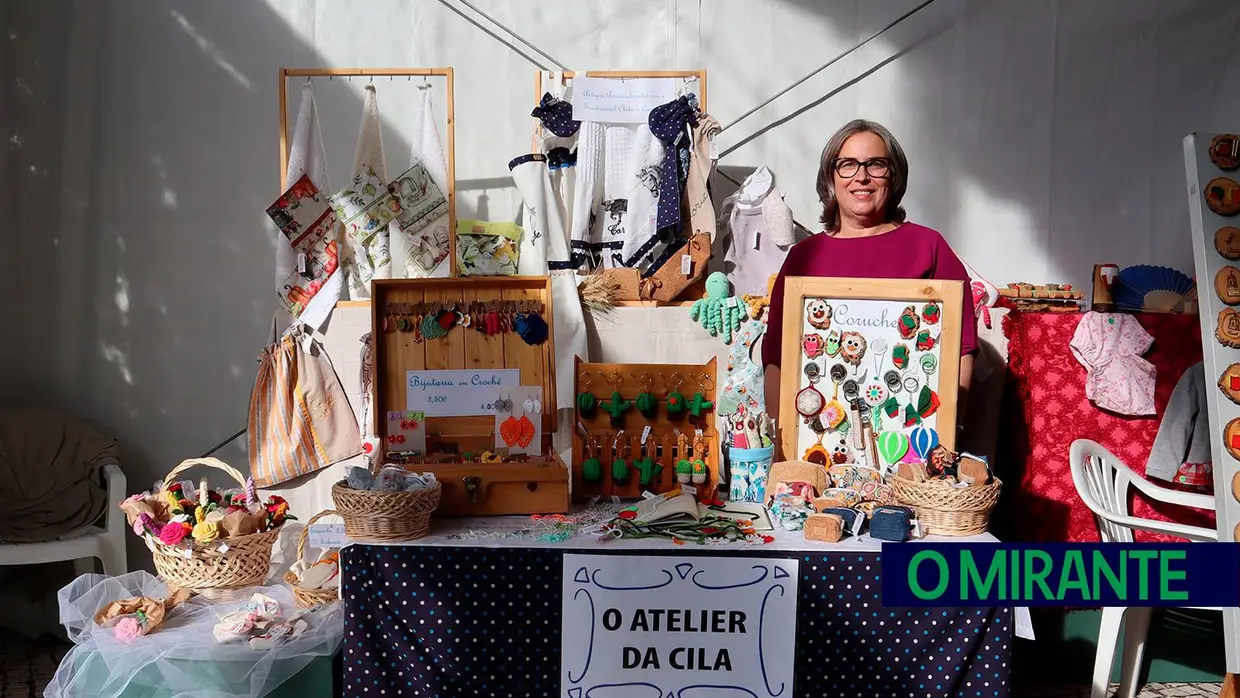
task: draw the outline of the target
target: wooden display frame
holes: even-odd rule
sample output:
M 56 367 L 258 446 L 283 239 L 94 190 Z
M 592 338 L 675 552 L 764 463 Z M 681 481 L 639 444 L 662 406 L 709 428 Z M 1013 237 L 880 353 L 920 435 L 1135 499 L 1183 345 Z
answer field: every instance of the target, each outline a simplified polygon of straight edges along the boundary
M 823 299 L 834 306 L 840 301 L 887 301 L 920 305 L 932 301 L 940 303 L 941 315 L 938 343 L 937 392 L 941 403 L 934 416 L 940 443 L 950 450 L 954 450 L 957 431 L 957 399 L 959 387 L 960 352 L 964 287 L 960 281 L 789 277 L 785 281 L 783 319 L 772 319 L 782 323 L 784 341 L 781 351 L 779 440 L 783 460 L 802 460 L 802 451 L 797 441 L 803 419 L 796 409 L 796 396 L 805 378 L 802 367 L 806 362 L 802 344 L 806 300 Z M 848 326 L 841 322 L 833 326 Z
M 508 368 L 520 370 L 522 385 L 542 386 L 542 457 L 501 463 L 449 462 L 429 456 L 405 464 L 411 471 L 436 473 L 444 488 L 438 515 L 472 515 L 565 513 L 568 509 L 568 471 L 552 447 L 557 415 L 552 294 L 550 277 L 460 277 L 417 279 L 385 279 L 373 281 L 371 300 L 374 378 L 373 428 L 380 441 L 378 462 L 387 462 L 386 414 L 406 410 L 406 372 L 420 370 L 472 370 Z M 454 304 L 488 301 L 536 301 L 542 305 L 542 315 L 548 326 L 548 339 L 540 345 L 529 345 L 515 332 L 489 336 L 477 329 L 454 326 L 444 338 L 416 341 L 417 332 L 383 331 L 384 319 L 389 304 L 445 303 Z M 491 416 L 430 417 L 426 419 L 427 453 L 432 453 L 437 444 L 454 443 L 459 453 L 495 451 L 495 417 Z M 465 479 L 474 477 L 477 490 L 471 498 Z
M 698 86 L 697 92 L 699 108 L 704 112 L 708 112 L 707 89 L 707 70 L 590 70 L 583 73 L 584 77 L 616 79 L 665 78 L 696 78 Z M 705 295 L 705 282 L 709 269 L 702 273 L 698 279 L 682 291 L 676 299 L 667 301 L 632 299 L 617 300 L 616 305 L 622 307 L 688 306 Z M 535 84 L 534 105 L 539 104 L 545 92 L 544 71 L 536 71 Z M 621 289 L 636 289 L 640 286 L 634 274 L 619 270 Z M 561 85 L 565 85 L 575 77 L 574 71 L 560 71 L 559 74 Z M 537 141 L 542 128 L 540 124 L 535 130 L 530 152 L 538 152 Z M 676 264 L 679 254 L 667 264 Z
M 713 403 L 717 398 L 717 359 L 713 358 L 705 364 L 639 364 L 585 363 L 577 357 L 574 371 L 574 394 L 589 393 L 598 401 L 610 400 L 614 389 L 626 400 L 635 401 L 649 381 L 649 391 L 658 402 L 656 417 L 647 420 L 634 405 L 624 415 L 624 436 L 618 439 L 609 414 L 599 406 L 587 417 L 575 405 L 572 456 L 573 499 L 576 503 L 586 502 L 595 496 L 640 497 L 644 491 L 659 494 L 676 488 L 675 466 L 677 459 L 703 457 L 713 482 L 718 484 L 720 476 L 720 437 L 716 426 L 717 416 L 713 405 L 697 419 L 685 412 L 674 418 L 667 413 L 666 402 L 669 393 L 678 387 L 688 401 L 697 391 Z M 644 452 L 663 467 L 650 485 L 640 486 L 638 473 L 633 468 L 625 482 L 617 483 L 612 480 L 611 465 L 618 455 L 632 461 L 641 457 Z M 592 447 L 588 453 L 582 431 L 602 449 L 597 457 L 603 462 L 603 476 L 601 482 L 587 483 L 582 475 L 582 466 L 587 457 L 595 453 Z M 682 454 L 678 447 L 677 428 L 690 449 L 698 428 L 703 430 L 705 456 Z M 647 425 L 652 429 L 643 451 L 642 432 Z M 675 376 L 684 379 L 678 385 Z
M 457 276 L 456 228 L 455 133 L 454 94 L 454 69 L 450 67 L 431 68 L 281 68 L 279 74 L 278 92 L 280 127 L 280 192 L 284 193 L 289 155 L 288 79 L 292 78 L 337 77 L 387 77 L 391 79 L 398 77 L 444 77 L 446 82 L 446 129 L 447 193 L 449 224 L 449 275 Z M 329 196 L 335 192 L 327 192 Z

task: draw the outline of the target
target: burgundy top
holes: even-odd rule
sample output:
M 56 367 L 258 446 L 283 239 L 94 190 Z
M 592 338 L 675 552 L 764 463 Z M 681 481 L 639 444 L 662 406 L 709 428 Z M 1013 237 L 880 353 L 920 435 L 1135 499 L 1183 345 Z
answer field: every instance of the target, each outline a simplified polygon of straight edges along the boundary
M 969 276 L 964 266 L 943 237 L 935 230 L 912 223 L 905 223 L 886 233 L 867 237 L 841 238 L 823 234 L 815 235 L 793 246 L 783 264 L 772 290 L 768 313 L 769 321 L 762 348 L 763 366 L 779 365 L 782 359 L 782 337 L 784 280 L 786 276 L 901 279 L 930 279 L 964 281 L 961 350 L 963 356 L 977 351 L 977 331 Z

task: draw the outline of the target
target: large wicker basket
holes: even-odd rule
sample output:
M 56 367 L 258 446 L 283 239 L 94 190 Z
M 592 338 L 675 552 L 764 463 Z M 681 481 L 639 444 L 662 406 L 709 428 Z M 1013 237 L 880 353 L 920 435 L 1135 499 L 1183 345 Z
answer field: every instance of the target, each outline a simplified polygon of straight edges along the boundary
M 269 571 L 272 548 L 279 535 L 280 526 L 267 531 L 243 536 L 219 539 L 228 547 L 221 553 L 216 544 L 202 545 L 195 542 L 191 543 L 191 557 L 185 557 L 183 546 L 168 546 L 156 540 L 148 543 L 158 575 L 169 587 L 187 589 L 213 599 L 229 598 L 234 591 L 262 584 Z M 161 490 L 165 492 L 181 473 L 195 466 L 202 465 L 223 471 L 244 487 L 247 481 L 237 470 L 216 458 L 188 459 L 177 466 L 165 477 Z
M 955 487 L 951 482 L 934 480 L 922 482 L 915 482 L 896 476 L 890 480 L 898 502 L 914 507 L 925 533 L 944 536 L 970 536 L 987 532 L 990 514 L 998 500 L 1002 485 L 1001 481 L 995 477 L 989 484 L 978 487 Z
M 290 585 L 298 606 L 302 608 L 308 609 L 334 602 L 339 599 L 339 588 L 333 589 L 305 589 L 299 586 L 300 579 L 293 571 L 287 571 L 284 576 L 284 581 Z M 297 550 L 297 560 L 303 560 L 306 543 L 311 526 L 322 517 L 329 516 L 338 516 L 338 512 L 331 510 L 325 510 L 309 519 L 299 535 Z
M 332 487 L 332 496 L 336 510 L 344 520 L 346 535 L 351 539 L 378 542 L 399 542 L 421 538 L 428 532 L 431 513 L 438 507 L 443 487 L 437 480 L 433 487 L 421 490 L 391 492 L 387 491 L 358 490 L 347 487 L 342 480 Z

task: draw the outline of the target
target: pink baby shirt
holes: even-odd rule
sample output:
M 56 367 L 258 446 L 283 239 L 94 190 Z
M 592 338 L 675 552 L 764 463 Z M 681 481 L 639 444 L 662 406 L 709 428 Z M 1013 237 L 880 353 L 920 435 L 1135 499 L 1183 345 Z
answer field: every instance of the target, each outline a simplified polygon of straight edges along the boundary
M 1101 408 L 1121 415 L 1144 416 L 1155 414 L 1155 366 L 1141 357 L 1151 346 L 1153 339 L 1131 315 L 1088 312 L 1081 318 L 1070 345 L 1073 354 L 1087 371 L 1085 386 L 1086 397 Z

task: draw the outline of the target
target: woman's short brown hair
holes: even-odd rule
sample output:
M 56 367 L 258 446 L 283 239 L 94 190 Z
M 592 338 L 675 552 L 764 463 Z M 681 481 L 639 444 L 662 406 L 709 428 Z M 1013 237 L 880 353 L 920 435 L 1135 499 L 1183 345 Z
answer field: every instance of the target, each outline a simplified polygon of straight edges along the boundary
M 884 142 L 891 165 L 888 177 L 889 189 L 886 211 L 887 222 L 900 223 L 905 221 L 906 213 L 901 204 L 907 185 L 909 168 L 907 158 L 900 144 L 887 128 L 875 122 L 859 119 L 849 122 L 837 131 L 828 141 L 822 153 L 816 188 L 823 210 L 820 220 L 827 232 L 837 232 L 840 226 L 839 205 L 834 192 L 834 163 L 847 139 L 859 133 L 874 133 Z

